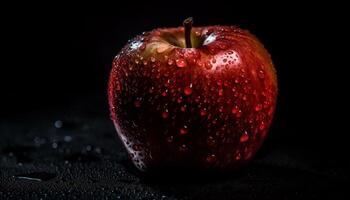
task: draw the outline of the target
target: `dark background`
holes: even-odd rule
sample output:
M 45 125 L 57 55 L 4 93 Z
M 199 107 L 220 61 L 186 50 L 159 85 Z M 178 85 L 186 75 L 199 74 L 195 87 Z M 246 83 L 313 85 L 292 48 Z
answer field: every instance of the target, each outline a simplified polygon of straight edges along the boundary
M 241 181 L 245 172 L 237 179 L 233 179 L 234 193 L 230 194 L 220 183 L 201 180 L 197 188 L 195 184 L 178 188 L 170 183 L 169 190 L 157 186 L 157 181 L 153 181 L 155 198 L 167 197 L 182 198 L 202 198 L 225 194 L 228 199 L 235 196 L 245 199 L 260 197 L 272 198 L 331 197 L 335 195 L 339 198 L 347 194 L 343 187 L 348 184 L 349 176 L 348 170 L 349 162 L 347 151 L 349 132 L 345 127 L 348 117 L 346 74 L 349 61 L 346 61 L 346 18 L 340 6 L 292 4 L 268 6 L 254 5 L 246 6 L 187 2 L 186 6 L 171 5 L 151 5 L 136 3 L 132 6 L 114 6 L 107 10 L 66 9 L 53 6 L 49 9 L 33 8 L 18 8 L 2 19 L 2 47 L 4 51 L 1 67 L 1 87 L 0 136 L 4 138 L 0 144 L 0 154 L 3 158 L 0 168 L 0 190 L 5 198 L 10 198 L 9 193 L 18 190 L 14 185 L 23 183 L 22 189 L 28 187 L 28 191 L 46 191 L 42 186 L 16 180 L 16 174 L 52 170 L 44 164 L 65 162 L 67 158 L 56 160 L 61 154 L 51 149 L 51 145 L 60 134 L 72 136 L 74 142 L 84 148 L 88 145 L 104 147 L 104 156 L 92 154 L 100 161 L 114 163 L 113 155 L 121 152 L 121 164 L 110 168 L 114 170 L 132 168 L 126 159 L 124 151 L 115 137 L 115 132 L 108 118 L 107 91 L 107 81 L 113 58 L 127 41 L 136 35 L 155 28 L 180 26 L 183 19 L 192 15 L 197 26 L 221 24 L 226 25 L 235 25 L 249 30 L 258 37 L 271 54 L 278 74 L 279 90 L 277 110 L 272 128 L 265 146 L 258 157 L 257 162 L 270 163 L 274 168 L 263 169 L 253 164 L 251 170 L 259 171 L 258 175 L 254 174 L 246 189 Z M 35 159 L 41 149 L 37 147 L 27 152 L 18 149 L 35 146 L 34 137 L 47 138 L 43 146 L 55 152 L 40 156 L 40 162 Z M 148 183 L 137 182 L 123 183 L 125 188 L 138 185 L 147 189 L 137 191 L 147 199 Z M 137 198 L 116 187 L 100 195 L 120 194 L 126 198 Z M 56 130 L 53 123 L 57 120 L 63 121 L 63 130 Z M 63 167 L 53 172 L 58 178 L 64 178 Z M 21 154 L 31 158 L 28 162 L 19 162 Z M 58 191 L 65 182 L 63 181 L 54 186 Z M 201 195 L 204 182 L 209 188 Z M 90 153 L 77 155 L 79 161 Z M 57 198 L 61 193 L 46 193 Z M 84 131 L 83 125 L 90 126 L 89 131 Z M 292 170 L 278 170 L 281 166 Z M 88 159 L 88 164 L 99 164 Z M 131 169 L 130 175 L 138 180 Z M 76 188 L 81 184 L 77 177 Z M 95 187 L 94 182 L 85 187 Z M 43 161 L 48 157 L 53 157 L 48 161 Z M 230 185 L 230 180 L 222 180 Z M 27 195 L 26 190 L 19 195 Z M 70 145 L 62 144 L 63 149 Z M 10 153 L 17 157 L 12 159 Z M 96 186 L 102 185 L 98 180 Z M 37 197 L 45 193 L 37 193 Z M 108 177 L 108 171 L 103 175 Z M 97 169 L 94 173 L 100 173 Z

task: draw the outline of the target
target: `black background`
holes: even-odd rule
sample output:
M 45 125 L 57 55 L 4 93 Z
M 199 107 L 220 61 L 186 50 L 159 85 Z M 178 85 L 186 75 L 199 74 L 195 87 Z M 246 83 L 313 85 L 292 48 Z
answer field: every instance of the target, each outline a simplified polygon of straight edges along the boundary
M 69 105 L 88 104 L 83 109 L 90 109 L 98 110 L 98 116 L 108 120 L 107 93 L 107 82 L 112 60 L 126 42 L 137 34 L 159 27 L 172 27 L 181 25 L 183 19 L 189 16 L 194 18 L 195 25 L 200 26 L 220 24 L 225 25 L 235 25 L 249 30 L 258 37 L 271 54 L 278 74 L 279 92 L 277 110 L 271 132 L 266 144 L 265 151 L 279 144 L 285 145 L 290 149 L 291 154 L 312 160 L 314 165 L 321 166 L 326 170 L 343 168 L 344 177 L 348 181 L 348 173 L 346 169 L 349 165 L 347 153 L 348 130 L 344 128 L 348 118 L 345 94 L 349 91 L 346 82 L 346 69 L 350 63 L 346 59 L 346 45 L 345 16 L 340 6 L 292 4 L 263 6 L 259 5 L 241 6 L 237 4 L 227 5 L 223 3 L 188 3 L 180 6 L 172 2 L 151 5 L 136 3 L 132 6 L 114 6 L 107 10 L 66 9 L 53 6 L 47 9 L 37 7 L 16 9 L 5 17 L 2 24 L 4 57 L 1 66 L 1 110 L 2 128 L 7 130 L 0 134 L 12 134 L 12 126 L 19 127 L 30 117 L 32 121 L 40 121 L 44 118 L 54 121 L 58 115 L 50 114 L 50 110 L 60 108 L 63 113 L 71 112 Z M 23 133 L 19 133 L 13 138 L 14 142 Z M 114 134 L 111 125 L 108 133 Z M 91 101 L 97 97 L 98 101 Z

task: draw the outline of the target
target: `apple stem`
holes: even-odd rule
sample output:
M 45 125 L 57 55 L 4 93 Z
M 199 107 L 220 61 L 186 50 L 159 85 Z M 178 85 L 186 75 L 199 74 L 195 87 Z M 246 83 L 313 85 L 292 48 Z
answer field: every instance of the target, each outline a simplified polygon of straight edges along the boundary
M 191 37 L 191 31 L 193 22 L 193 18 L 191 17 L 188 18 L 183 21 L 183 24 L 185 32 L 185 40 L 186 48 L 192 48 Z

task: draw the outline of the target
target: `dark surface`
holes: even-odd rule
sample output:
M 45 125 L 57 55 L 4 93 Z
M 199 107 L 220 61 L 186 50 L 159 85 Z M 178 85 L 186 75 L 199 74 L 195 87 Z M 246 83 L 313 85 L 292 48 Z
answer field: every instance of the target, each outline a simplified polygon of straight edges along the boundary
M 81 3 L 77 9 L 72 6 L 21 4 L 5 8 L 10 14 L 2 13 L 2 53 L 0 77 L 0 199 L 83 199 L 87 198 L 116 199 L 293 199 L 349 199 L 347 188 L 349 184 L 349 159 L 348 96 L 348 55 L 347 7 L 332 2 L 307 4 L 294 1 L 289 4 L 258 5 L 251 3 L 247 6 L 214 2 L 197 3 L 191 0 L 182 5 L 179 1 L 152 5 L 147 1 L 143 3 L 132 2 L 132 6 L 118 5 L 110 6 L 110 10 L 99 9 L 94 5 L 95 11 L 86 9 Z M 182 20 L 190 16 L 194 16 L 194 27 L 217 24 L 238 26 L 249 30 L 258 37 L 271 54 L 277 71 L 279 87 L 277 110 L 267 141 L 252 163 L 237 173 L 210 176 L 201 174 L 193 177 L 191 173 L 174 170 L 168 173 L 174 176 L 155 175 L 145 178 L 134 169 L 116 136 L 112 123 L 108 118 L 107 95 L 107 80 L 113 58 L 126 42 L 137 34 L 159 27 L 172 27 L 181 25 Z M 54 127 L 58 119 L 64 123 L 61 128 Z
M 108 117 L 105 97 L 95 97 L 76 102 L 61 108 L 46 110 L 41 110 L 42 115 L 36 113 L 30 113 L 2 121 L 0 125 L 2 136 L 0 143 L 0 199 L 15 199 L 20 197 L 26 199 L 54 198 L 59 199 L 71 198 L 122 199 L 322 199 L 346 199 L 347 193 L 345 189 L 349 183 L 348 169 L 349 165 L 342 165 L 330 155 L 323 154 L 321 160 L 309 147 L 301 144 L 295 145 L 294 141 L 284 139 L 273 132 L 264 146 L 252 163 L 245 168 L 232 174 L 216 175 L 201 174 L 193 175 L 174 170 L 167 173 L 173 176 L 157 175 L 146 176 L 137 173 L 128 159 L 126 152 L 117 139 L 114 128 Z M 56 128 L 54 124 L 58 120 L 62 120 L 62 128 Z

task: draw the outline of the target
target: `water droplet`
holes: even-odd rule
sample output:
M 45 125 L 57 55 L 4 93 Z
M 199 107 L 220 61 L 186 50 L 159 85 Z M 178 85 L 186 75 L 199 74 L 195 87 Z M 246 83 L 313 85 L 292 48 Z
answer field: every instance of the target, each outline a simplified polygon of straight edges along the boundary
M 180 110 L 183 112 L 185 112 L 187 107 L 186 105 L 182 106 L 181 106 Z
M 215 146 L 216 142 L 214 138 L 211 136 L 210 135 L 207 139 L 207 141 L 206 141 L 209 146 Z
M 246 131 L 241 135 L 240 140 L 240 142 L 244 142 L 248 141 L 249 137 L 248 133 Z
M 214 65 L 216 63 L 216 59 L 212 59 L 211 61 Z
M 265 77 L 264 72 L 265 71 L 260 70 L 258 74 L 258 76 L 261 80 L 262 79 Z
M 236 117 L 240 117 L 242 115 L 242 111 L 240 110 L 238 106 L 234 106 L 231 111 Z
M 215 162 L 216 161 L 216 157 L 215 154 L 210 154 L 212 155 L 208 155 L 206 158 L 206 162 L 208 163 L 212 163 L 211 164 Z
M 135 100 L 134 102 L 134 106 L 137 108 L 141 107 L 141 101 L 139 100 Z
M 218 95 L 221 96 L 223 95 L 223 89 L 219 89 Z
M 167 92 L 168 90 L 165 91 L 161 93 L 163 94 L 160 94 L 164 97 L 167 96 Z
M 225 57 L 223 60 L 223 63 L 226 63 L 227 61 L 227 59 Z
M 262 121 L 260 124 L 259 128 L 260 130 L 264 130 L 266 127 L 265 123 Z
M 183 100 L 182 96 L 181 96 L 177 99 L 177 103 L 181 103 Z
M 147 61 L 145 59 L 143 62 L 143 65 L 147 66 L 145 65 L 147 65 Z
M 134 62 L 137 64 L 139 64 L 139 60 L 137 59 L 136 58 Z
M 149 88 L 149 93 L 153 93 L 154 91 L 154 87 L 153 86 Z
M 167 109 L 166 112 L 165 110 L 162 114 L 162 117 L 165 119 L 169 117 L 169 113 Z
M 173 65 L 174 61 L 173 59 L 169 58 L 168 61 L 168 65 Z
M 200 111 L 200 115 L 203 116 L 207 115 L 207 112 L 205 108 Z
M 205 68 L 208 70 L 209 70 L 213 67 L 212 66 L 209 62 L 205 64 Z
M 150 57 L 151 62 L 155 62 L 157 60 L 153 57 Z
M 185 144 L 181 144 L 183 145 L 180 145 L 179 149 L 182 153 L 183 152 L 187 151 L 188 148 L 187 147 Z
M 237 77 L 235 80 L 236 85 L 237 84 L 239 83 L 239 79 Z
M 255 107 L 255 111 L 259 111 L 262 110 L 262 104 L 257 104 Z
M 166 139 L 168 143 L 172 143 L 173 141 L 173 136 L 170 136 L 166 138 Z
M 185 125 L 181 128 L 180 129 L 180 135 L 184 135 L 188 133 L 188 129 L 186 125 Z
M 193 92 L 191 87 L 190 86 L 186 86 L 184 89 L 184 94 L 187 95 L 191 95 L 192 93 Z
M 186 61 L 183 59 L 176 59 L 176 65 L 180 68 L 186 67 L 187 65 Z
M 236 153 L 235 160 L 240 160 L 241 159 L 241 155 L 238 151 L 238 153 Z

